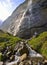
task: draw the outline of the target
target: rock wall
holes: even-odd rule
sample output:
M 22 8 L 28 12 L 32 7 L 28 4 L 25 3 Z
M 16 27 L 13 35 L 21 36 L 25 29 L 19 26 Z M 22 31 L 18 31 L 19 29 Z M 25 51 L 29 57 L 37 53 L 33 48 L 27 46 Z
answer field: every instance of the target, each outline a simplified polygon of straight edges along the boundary
M 8 19 L 6 19 L 1 28 L 1 29 L 10 33 L 14 35 L 15 37 L 16 35 L 23 38 L 29 38 L 34 35 L 35 32 L 39 34 L 40 33 L 44 31 L 47 31 L 47 1 L 45 0 L 34 0 L 36 1 L 32 0 L 27 0 L 23 3 L 17 8 L 16 9 Z

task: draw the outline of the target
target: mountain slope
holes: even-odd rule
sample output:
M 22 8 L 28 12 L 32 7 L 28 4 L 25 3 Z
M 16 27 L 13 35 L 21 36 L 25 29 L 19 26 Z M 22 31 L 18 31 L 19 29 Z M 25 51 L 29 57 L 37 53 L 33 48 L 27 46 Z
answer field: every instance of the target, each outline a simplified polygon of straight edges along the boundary
M 17 52 L 15 50 L 19 51 L 17 50 L 18 46 L 17 48 L 16 43 L 20 43 L 20 40 L 22 42 L 24 40 L 17 37 L 15 37 L 7 33 L 4 33 L 4 32 L 0 30 L 0 62 L 1 60 L 4 61 L 4 60 L 7 61 L 4 59 L 8 59 L 9 58 L 5 58 L 9 56 L 10 57 L 12 56 L 12 57 L 12 60 L 13 58 L 12 54 L 13 55 L 14 54 L 16 54 L 13 52 Z M 32 39 L 28 40 L 28 44 L 31 45 L 29 46 L 39 53 L 43 55 L 42 56 L 46 59 L 47 59 L 47 32 L 44 32 L 40 34 L 36 37 L 32 37 Z M 11 52 L 11 56 L 9 55 L 9 52 L 10 54 Z M 27 50 L 26 48 L 25 52 Z M 21 48 L 20 46 L 19 48 Z M 26 41 L 26 40 L 25 39 L 25 41 Z M 24 52 L 24 51 L 23 50 L 23 52 Z M 21 51 L 21 53 L 22 53 L 22 52 Z M 3 55 L 3 56 L 2 57 L 2 55 Z
M 16 37 L 13 36 L 8 33 L 4 33 L 4 32 L 0 30 L 0 52 L 4 50 L 6 48 L 4 47 L 11 46 L 14 48 L 14 47 L 16 44 L 16 42 L 22 40 L 20 38 Z
M 47 31 L 47 1 L 45 0 L 41 1 L 43 0 L 39 1 L 41 0 L 34 0 L 36 1 L 32 0 L 27 0 L 23 3 L 17 8 L 16 9 L 12 14 L 12 15 L 5 20 L 1 27 L 2 30 L 10 33 L 11 35 L 12 33 L 15 37 L 16 35 L 23 38 L 30 38 L 35 32 L 39 34 L 40 33 L 44 31 Z
M 1 19 L 0 22 L 0 27 L 2 25 L 3 21 Z

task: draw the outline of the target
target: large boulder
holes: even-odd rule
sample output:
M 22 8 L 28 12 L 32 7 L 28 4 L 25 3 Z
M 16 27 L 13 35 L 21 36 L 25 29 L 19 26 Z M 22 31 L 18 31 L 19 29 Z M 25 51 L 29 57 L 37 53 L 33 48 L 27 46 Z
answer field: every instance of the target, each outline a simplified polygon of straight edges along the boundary
M 16 35 L 23 38 L 31 38 L 29 37 L 33 36 L 33 35 L 36 31 L 38 34 L 44 31 L 47 31 L 47 1 L 45 0 L 26 0 L 25 2 L 18 7 L 16 9 L 12 14 L 12 15 L 5 20 L 1 27 L 1 29 L 7 32 L 9 32 L 9 33 L 14 35 L 15 37 Z
M 21 57 L 20 55 L 20 59 L 19 57 L 20 61 L 26 60 L 24 59 L 27 59 L 27 54 L 25 52 Z

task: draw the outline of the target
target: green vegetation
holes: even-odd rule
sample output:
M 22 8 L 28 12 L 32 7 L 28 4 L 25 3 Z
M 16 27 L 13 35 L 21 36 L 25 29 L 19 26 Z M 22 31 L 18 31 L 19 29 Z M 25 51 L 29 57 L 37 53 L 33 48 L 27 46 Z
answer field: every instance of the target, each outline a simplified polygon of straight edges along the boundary
M 7 59 L 10 54 L 10 57 L 14 55 L 13 54 L 15 53 L 14 47 L 15 48 L 17 42 L 18 42 L 23 39 L 16 37 L 15 37 L 7 33 L 4 33 L 4 32 L 0 30 L 0 61 L 4 61 L 4 58 L 6 61 L 6 57 Z M 33 38 L 28 41 L 28 42 L 32 48 L 38 52 L 39 53 L 43 55 L 46 60 L 47 58 L 47 32 L 44 32 L 42 33 L 36 37 L 31 37 Z M 10 49 L 7 48 L 8 46 L 9 48 Z M 6 50 L 7 50 L 7 51 L 6 52 Z
M 47 40 L 43 45 L 41 49 L 41 52 L 43 56 L 47 59 Z
M 14 50 L 14 48 L 17 42 L 21 40 L 20 38 L 16 37 L 13 36 L 7 33 L 4 33 L 4 32 L 0 30 L 0 60 L 2 60 L 2 54 L 4 54 L 4 53 L 7 48 L 8 47 L 9 47 L 8 52 L 10 51 L 13 52 Z
M 22 40 L 20 38 L 16 37 L 13 36 L 7 33 L 0 32 L 0 52 L 2 48 L 3 49 L 7 46 L 13 46 L 11 47 L 15 46 L 17 41 Z
M 34 50 L 35 50 L 40 53 L 47 59 L 47 32 L 45 32 L 41 33 L 38 37 L 34 38 L 33 38 L 30 40 L 28 42 Z

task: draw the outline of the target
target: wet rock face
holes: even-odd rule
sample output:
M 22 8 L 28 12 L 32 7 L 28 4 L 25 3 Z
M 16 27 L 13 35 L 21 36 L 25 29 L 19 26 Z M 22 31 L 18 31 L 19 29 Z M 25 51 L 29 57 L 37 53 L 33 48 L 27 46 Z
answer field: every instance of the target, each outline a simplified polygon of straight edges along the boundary
M 47 12 L 47 3 L 46 5 L 47 1 L 46 0 L 44 1 L 45 0 L 39 2 L 38 0 L 38 4 L 36 1 L 32 6 L 31 4 L 27 11 L 24 17 L 23 22 L 22 22 L 20 27 L 20 31 L 19 35 L 22 37 L 28 37 L 32 36 L 35 32 L 40 33 L 47 30 L 47 26 L 46 28 L 47 24 L 47 14 L 46 16 Z M 22 33 L 22 31 L 23 31 L 23 32 Z M 22 35 L 24 36 L 21 36 Z
M 44 31 L 47 31 L 47 1 L 45 0 L 34 0 L 36 1 L 32 0 L 26 0 L 23 4 L 18 7 L 12 14 L 3 24 L 1 28 L 1 29 L 10 33 L 14 35 L 15 37 L 16 35 L 23 38 L 30 38 L 32 35 L 33 37 L 33 35 L 36 31 L 38 34 Z

